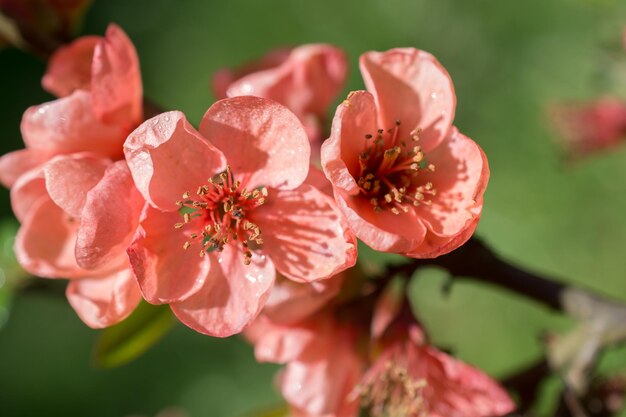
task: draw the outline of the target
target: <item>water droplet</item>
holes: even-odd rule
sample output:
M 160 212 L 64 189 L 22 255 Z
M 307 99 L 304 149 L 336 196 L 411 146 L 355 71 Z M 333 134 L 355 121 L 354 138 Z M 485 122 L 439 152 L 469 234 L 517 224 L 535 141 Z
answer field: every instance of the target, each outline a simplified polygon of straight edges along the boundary
M 432 92 L 431 95 L 431 99 L 437 99 L 438 95 L 438 93 L 436 92 Z
M 218 263 L 222 264 L 221 263 L 223 262 L 223 258 L 221 257 L 218 258 Z

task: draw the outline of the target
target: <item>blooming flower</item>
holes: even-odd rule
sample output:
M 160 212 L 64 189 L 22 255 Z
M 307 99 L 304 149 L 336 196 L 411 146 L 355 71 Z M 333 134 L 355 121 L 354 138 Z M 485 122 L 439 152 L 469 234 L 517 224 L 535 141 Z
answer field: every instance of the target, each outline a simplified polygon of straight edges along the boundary
M 308 173 L 310 149 L 306 135 L 298 119 L 283 106 L 270 100 L 256 97 L 237 97 L 216 102 L 204 115 L 198 133 L 180 112 L 164 113 L 145 122 L 129 136 L 125 144 L 126 157 L 136 184 L 149 204 L 144 210 L 138 234 L 127 252 L 145 299 L 153 303 L 168 303 L 181 321 L 199 332 L 216 336 L 226 336 L 239 332 L 260 312 L 273 284 L 276 270 L 292 280 L 313 281 L 326 278 L 354 264 L 356 256 L 355 238 L 344 229 L 333 200 L 312 186 L 303 183 Z
M 63 98 L 28 109 L 23 117 L 22 128 L 26 149 L 10 153 L 0 159 L 0 180 L 11 189 L 11 200 L 14 212 L 21 224 L 15 247 L 18 260 L 27 271 L 42 277 L 72 279 L 67 289 L 67 298 L 83 321 L 93 327 L 106 327 L 123 319 L 132 311 L 142 297 L 128 264 L 126 249 L 134 234 L 144 202 L 135 187 L 125 161 L 114 161 L 123 155 L 122 146 L 125 135 L 141 117 L 141 83 L 136 52 L 131 42 L 117 26 L 111 25 L 105 38 L 91 37 L 82 38 L 54 53 L 42 84 Z
M 347 76 L 347 60 L 343 51 L 328 44 L 310 44 L 288 49 L 281 49 L 273 51 L 257 61 L 235 70 L 223 69 L 216 73 L 213 80 L 213 87 L 216 97 L 221 98 L 248 95 L 268 98 L 283 104 L 297 116 L 303 124 L 308 136 L 312 143 L 312 152 L 316 153 L 320 145 L 323 124 L 326 119 L 329 107 L 343 87 Z
M 515 406 L 506 391 L 481 371 L 457 360 L 425 343 L 422 331 L 414 324 L 408 330 L 409 338 L 404 331 L 388 343 L 374 364 L 366 373 L 355 392 L 360 396 L 363 407 L 369 410 L 369 414 L 374 417 L 399 415 L 413 417 L 429 416 L 434 417 L 491 417 L 505 415 L 514 410 Z
M 22 174 L 48 160 L 54 155 L 87 152 L 115 159 L 123 158 L 122 145 L 128 133 L 142 121 L 142 86 L 138 58 L 133 44 L 118 26 L 110 25 L 104 38 L 89 36 L 80 38 L 67 46 L 60 48 L 50 59 L 47 71 L 42 81 L 44 88 L 62 98 L 29 108 L 22 117 L 21 130 L 26 148 L 4 155 L 0 160 L 0 182 L 9 189 Z
M 452 83 L 446 71 L 431 54 L 410 48 L 368 53 L 361 56 L 360 66 L 368 91 L 354 91 L 338 108 L 333 121 L 331 136 L 322 146 L 322 164 L 326 175 L 333 184 L 335 199 L 357 237 L 376 250 L 400 253 L 416 258 L 433 257 L 449 252 L 464 243 L 476 228 L 482 209 L 483 195 L 489 176 L 487 160 L 479 146 L 452 126 L 456 101 Z
M 577 159 L 599 151 L 610 149 L 622 143 L 626 138 L 626 103 L 616 99 L 608 98 L 603 98 L 590 103 L 578 105 L 561 105 L 552 110 L 552 120 L 560 135 L 560 142 L 568 158 Z
M 311 284 L 294 283 L 284 279 L 277 282 L 263 312 L 246 331 L 246 336 L 255 345 L 255 355 L 258 361 L 287 364 L 279 374 L 278 387 L 291 408 L 291 416 L 310 417 L 356 417 L 359 403 L 350 394 L 362 376 L 365 361 L 357 348 L 359 328 L 349 323 L 342 323 L 338 320 L 333 305 L 333 298 L 338 294 L 341 284 L 350 278 L 345 271 L 332 279 Z

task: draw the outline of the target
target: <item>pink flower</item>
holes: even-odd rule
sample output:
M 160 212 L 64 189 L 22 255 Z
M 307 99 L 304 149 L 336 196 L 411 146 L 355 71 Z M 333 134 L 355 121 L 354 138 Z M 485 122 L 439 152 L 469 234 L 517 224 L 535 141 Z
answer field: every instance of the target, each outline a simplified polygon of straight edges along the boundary
M 22 224 L 16 238 L 15 250 L 19 262 L 28 271 L 37 276 L 52 278 L 71 278 L 66 294 L 70 303 L 84 322 L 94 328 L 106 327 L 118 322 L 130 314 L 141 298 L 138 287 L 129 267 L 125 249 L 129 245 L 137 226 L 143 201 L 133 184 L 129 171 L 124 161 L 115 162 L 87 153 L 56 156 L 42 166 L 32 170 L 20 177 L 11 191 L 11 197 L 15 214 Z
M 331 300 L 338 294 L 340 284 L 349 278 L 345 272 L 330 280 L 309 284 L 299 284 L 284 280 L 278 281 L 263 312 L 246 331 L 247 338 L 254 344 L 257 361 L 287 364 L 278 377 L 279 389 L 290 406 L 293 416 L 355 417 L 358 410 L 358 402 L 350 394 L 362 376 L 364 361 L 357 348 L 359 329 L 348 323 L 339 323 Z M 299 310 L 298 305 L 304 306 Z
M 87 152 L 119 160 L 123 155 L 122 145 L 128 133 L 142 121 L 142 89 L 138 58 L 134 46 L 123 31 L 117 25 L 110 25 L 104 38 L 93 36 L 83 37 L 60 49 L 51 57 L 47 71 L 42 81 L 44 88 L 62 98 L 27 109 L 22 119 L 21 129 L 26 148 L 4 155 L 0 160 L 0 182 L 9 189 L 21 175 L 50 159 L 53 155 Z
M 308 184 L 303 184 L 308 172 L 310 150 L 306 135 L 297 118 L 284 107 L 270 100 L 253 97 L 238 97 L 217 102 L 204 115 L 198 133 L 180 112 L 165 113 L 148 120 L 131 134 L 125 144 L 126 157 L 136 184 L 149 204 L 144 210 L 137 236 L 129 249 L 130 261 L 144 296 L 150 303 L 168 303 L 181 321 L 199 332 L 216 336 L 227 336 L 241 331 L 261 310 L 273 284 L 276 270 L 291 279 L 306 282 L 327 278 L 356 263 L 355 238 L 343 229 L 339 214 L 332 199 Z
M 604 98 L 593 102 L 577 105 L 564 105 L 554 108 L 552 112 L 552 120 L 561 135 L 560 142 L 569 158 L 576 159 L 601 151 L 616 147 L 626 139 L 626 104 L 620 100 L 609 98 Z
M 515 406 L 506 391 L 496 382 L 479 370 L 461 362 L 425 343 L 421 331 L 416 325 L 408 329 L 409 337 L 405 334 L 400 335 L 387 345 L 376 361 L 364 376 L 355 393 L 359 395 L 363 407 L 369 410 L 369 415 L 376 417 L 395 415 L 414 417 L 428 416 L 435 417 L 492 417 L 505 415 L 514 410 Z
M 322 164 L 326 175 L 333 184 L 336 201 L 357 237 L 376 250 L 400 253 L 416 258 L 435 257 L 451 251 L 464 243 L 475 230 L 482 210 L 483 198 L 489 175 L 487 160 L 479 146 L 452 126 L 456 99 L 452 83 L 446 71 L 431 54 L 411 48 L 369 53 L 361 55 L 360 66 L 368 91 L 353 92 L 338 108 L 333 121 L 331 136 L 322 146 Z
M 329 107 L 343 87 L 347 76 L 347 60 L 345 54 L 339 49 L 327 44 L 311 44 L 288 49 L 281 49 L 271 52 L 258 61 L 244 66 L 236 70 L 224 69 L 215 74 L 213 81 L 213 87 L 216 97 L 221 98 L 248 95 L 268 98 L 283 104 L 297 116 L 303 124 L 312 143 L 314 153 L 321 143 L 323 123 L 326 119 Z
M 105 327 L 116 323 L 130 314 L 142 296 L 129 266 L 126 250 L 134 234 L 144 202 L 135 187 L 125 161 L 113 161 L 123 155 L 122 145 L 126 134 L 141 119 L 141 83 L 136 52 L 131 42 L 117 26 L 110 25 L 105 38 L 91 37 L 81 38 L 53 55 L 43 82 L 45 87 L 63 98 L 27 110 L 22 121 L 22 132 L 27 149 L 4 155 L 0 161 L 0 180 L 10 188 L 13 211 L 22 224 L 16 239 L 15 252 L 22 266 L 34 275 L 50 278 L 71 278 L 67 293 L 68 299 L 83 321 L 92 327 Z

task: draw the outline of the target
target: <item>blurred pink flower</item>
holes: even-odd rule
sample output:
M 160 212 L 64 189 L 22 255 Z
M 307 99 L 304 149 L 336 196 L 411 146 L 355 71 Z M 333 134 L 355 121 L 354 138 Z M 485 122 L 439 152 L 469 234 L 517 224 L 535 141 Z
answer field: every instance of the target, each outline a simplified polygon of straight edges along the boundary
M 141 298 L 138 286 L 129 267 L 126 249 L 134 234 L 144 202 L 135 187 L 125 161 L 113 161 L 123 156 L 122 144 L 126 134 L 141 119 L 141 82 L 136 52 L 131 42 L 117 26 L 111 24 L 105 38 L 84 37 L 56 52 L 51 59 L 43 83 L 45 87 L 63 98 L 27 109 L 22 121 L 22 133 L 27 148 L 3 156 L 0 160 L 0 180 L 10 189 L 13 210 L 21 225 L 16 240 L 16 254 L 21 265 L 32 274 L 43 277 L 72 279 L 66 291 L 68 299 L 83 321 L 92 327 L 105 327 L 116 323 L 130 314 Z
M 577 159 L 597 152 L 613 148 L 626 141 L 626 103 L 616 99 L 604 98 L 589 103 L 565 105 L 559 105 L 551 110 L 552 120 L 560 135 L 560 142 L 568 158 Z
M 181 322 L 202 333 L 223 337 L 240 332 L 261 310 L 273 285 L 276 270 L 291 279 L 308 282 L 326 278 L 354 264 L 356 260 L 356 244 L 354 236 L 345 230 L 333 200 L 309 184 L 303 184 L 309 169 L 309 144 L 301 122 L 283 106 L 270 100 L 256 97 L 237 97 L 216 102 L 204 115 L 198 133 L 180 112 L 164 113 L 145 122 L 130 135 L 125 144 L 126 157 L 136 184 L 149 204 L 144 210 L 138 233 L 128 252 L 144 297 L 151 303 L 168 303 Z
M 380 52 L 368 52 L 361 56 L 360 67 L 368 91 L 354 91 L 338 108 L 333 121 L 331 136 L 322 146 L 322 164 L 326 175 L 333 185 L 336 201 L 357 237 L 376 250 L 399 253 L 416 258 L 435 257 L 451 251 L 463 244 L 475 230 L 482 211 L 483 196 L 489 177 L 489 170 L 486 158 L 479 146 L 452 126 L 456 99 L 451 79 L 445 70 L 433 56 L 420 50 L 406 48 Z
M 421 330 L 414 324 L 388 342 L 380 355 L 366 373 L 353 395 L 360 397 L 362 406 L 369 410 L 369 415 L 376 417 L 395 415 L 414 417 L 428 416 L 435 417 L 493 417 L 505 415 L 514 410 L 515 406 L 506 391 L 496 382 L 479 370 L 461 362 L 425 343 Z
M 284 105 L 295 114 L 303 124 L 311 142 L 313 155 L 318 154 L 322 138 L 324 126 L 330 106 L 344 86 L 347 75 L 347 58 L 342 50 L 327 44 L 310 44 L 288 49 L 281 49 L 271 52 L 259 60 L 234 70 L 223 69 L 216 73 L 213 79 L 214 94 L 219 98 L 250 95 L 272 99 Z
M 287 364 L 279 374 L 278 381 L 279 389 L 291 408 L 291 415 L 301 417 L 353 417 L 357 415 L 358 402 L 349 395 L 360 379 L 365 362 L 357 347 L 359 328 L 347 323 L 340 323 L 331 304 L 343 282 L 350 279 L 347 273 L 341 273 L 332 279 L 311 284 L 300 284 L 282 280 L 278 280 L 263 312 L 246 331 L 247 338 L 254 344 L 257 361 Z M 298 305 L 304 306 L 299 310 Z
M 122 145 L 128 133 L 142 121 L 142 88 L 138 58 L 133 44 L 119 27 L 111 24 L 104 38 L 92 36 L 83 37 L 60 49 L 51 57 L 47 71 L 42 80 L 44 88 L 60 97 L 56 100 L 29 108 L 22 117 L 21 130 L 26 148 L 4 155 L 0 160 L 0 182 L 9 189 L 20 176 L 56 155 L 78 152 L 88 152 L 114 159 L 123 158 Z

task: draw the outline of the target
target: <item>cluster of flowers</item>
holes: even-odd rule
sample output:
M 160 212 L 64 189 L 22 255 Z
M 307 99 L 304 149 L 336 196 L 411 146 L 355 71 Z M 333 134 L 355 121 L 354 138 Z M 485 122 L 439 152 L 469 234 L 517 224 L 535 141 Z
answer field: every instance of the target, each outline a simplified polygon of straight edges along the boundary
M 10 189 L 13 209 L 21 224 L 15 247 L 19 262 L 34 276 L 69 279 L 67 298 L 82 320 L 94 329 L 110 326 L 126 318 L 142 298 L 153 304 L 168 304 L 180 321 L 199 332 L 221 338 L 245 331 L 259 360 L 287 364 L 278 382 L 294 416 L 356 416 L 362 406 L 373 416 L 498 416 L 510 412 L 514 406 L 504 389 L 480 371 L 458 361 L 432 347 L 409 308 L 404 290 L 392 282 L 369 280 L 357 267 L 357 238 L 374 249 L 419 258 L 440 256 L 460 246 L 473 234 L 480 216 L 490 169 L 481 148 L 454 127 L 455 95 L 449 75 L 431 54 L 410 48 L 362 54 L 359 62 L 367 90 L 352 92 L 336 110 L 329 138 L 322 142 L 324 118 L 348 76 L 345 53 L 330 45 L 309 45 L 278 51 L 245 68 L 220 71 L 214 78 L 214 90 L 221 99 L 209 108 L 196 131 L 180 111 L 165 112 L 143 121 L 141 76 L 135 47 L 120 28 L 112 24 L 104 37 L 86 36 L 58 50 L 51 58 L 42 86 L 60 98 L 26 110 L 21 127 L 26 148 L 0 158 L 0 181 Z

